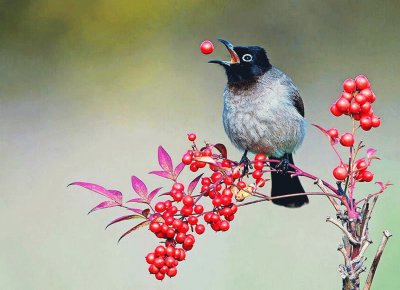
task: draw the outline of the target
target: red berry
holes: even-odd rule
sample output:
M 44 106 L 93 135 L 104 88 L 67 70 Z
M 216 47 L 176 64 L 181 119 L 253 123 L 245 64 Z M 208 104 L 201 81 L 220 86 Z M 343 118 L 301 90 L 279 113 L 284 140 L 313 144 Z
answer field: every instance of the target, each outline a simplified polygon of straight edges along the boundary
M 207 178 L 202 178 L 201 183 L 203 185 L 207 185 L 207 186 L 211 185 L 211 181 L 210 178 L 206 177 Z
M 227 216 L 224 218 L 228 221 L 230 221 L 234 220 L 234 214 L 233 214 L 229 216 Z
M 216 207 L 219 207 L 222 203 L 222 202 L 221 198 L 217 197 L 216 197 L 212 200 L 212 204 Z
M 232 198 L 233 196 L 233 194 L 230 188 L 226 188 L 222 191 L 222 195 L 224 196 L 228 196 L 226 197 Z
M 232 178 L 235 179 L 239 178 L 241 175 L 240 171 L 238 167 L 236 167 L 232 172 Z
M 220 219 L 219 215 L 218 215 L 214 213 L 213 213 L 210 218 L 210 220 L 212 223 L 216 223 L 220 221 Z
M 194 212 L 197 214 L 202 214 L 204 210 L 204 207 L 201 205 L 196 205 L 194 208 Z
M 175 230 L 173 228 L 169 228 L 166 233 L 166 237 L 170 239 L 174 238 L 175 234 Z
M 155 274 L 156 279 L 159 280 L 163 280 L 165 278 L 165 274 L 160 272 L 159 272 Z
M 167 274 L 169 277 L 173 277 L 176 276 L 177 272 L 177 268 L 176 267 L 172 267 L 171 269 L 170 267 L 167 273 Z
M 214 48 L 213 43 L 211 41 L 207 40 L 206 40 L 202 42 L 200 46 L 200 49 L 203 54 L 211 54 L 213 52 Z
M 158 212 L 163 212 L 165 209 L 165 204 L 163 202 L 159 202 L 157 203 L 156 203 L 155 207 L 155 211 Z
M 192 160 L 193 160 L 191 155 L 189 154 L 184 154 L 182 158 L 182 164 L 183 162 L 186 166 L 187 165 L 191 164 Z
M 154 252 L 157 257 L 161 257 L 165 255 L 166 251 L 165 247 L 163 246 L 157 246 Z
M 200 235 L 204 233 L 205 231 L 205 226 L 201 224 L 197 224 L 195 228 L 195 232 Z
M 380 125 L 380 118 L 379 118 L 375 116 L 374 115 L 371 119 L 372 128 L 373 127 L 379 127 Z
M 257 161 L 265 161 L 267 159 L 265 155 L 263 154 L 256 154 L 254 160 Z
M 229 222 L 227 221 L 221 221 L 219 225 L 221 231 L 225 231 L 229 230 L 230 226 Z
M 202 152 L 202 156 L 212 156 L 212 150 L 208 148 L 204 149 Z
M 264 166 L 264 162 L 260 160 L 258 160 L 254 162 L 254 168 L 257 170 L 262 170 Z
M 176 242 L 182 244 L 185 239 L 186 236 L 185 233 L 180 232 L 180 233 L 177 234 L 175 238 Z
M 342 112 L 337 108 L 336 104 L 332 104 L 334 105 L 331 105 L 330 109 L 331 113 L 335 116 L 337 116 L 337 117 L 342 115 Z
M 356 165 L 357 169 L 361 171 L 366 169 L 368 166 L 367 162 L 363 159 L 362 159 L 358 161 Z
M 360 125 L 362 129 L 366 131 L 370 130 L 372 126 L 372 122 L 370 117 L 368 116 L 364 117 L 363 116 L 360 120 Z
M 376 99 L 376 96 L 373 92 L 372 95 L 369 100 L 370 103 L 374 103 Z
M 199 168 L 203 168 L 208 164 L 202 161 L 196 161 L 196 166 Z
M 257 170 L 253 171 L 252 175 L 254 179 L 257 179 L 262 177 L 263 173 L 261 170 Z
M 212 212 L 207 212 L 204 216 L 204 218 L 205 222 L 210 223 L 211 222 L 211 218 L 213 214 Z
M 173 257 L 175 252 L 175 248 L 171 246 L 168 246 L 166 249 L 166 255 L 172 257 Z
M 256 180 L 256 185 L 259 187 L 263 187 L 264 186 L 266 182 L 265 179 L 261 178 L 260 178 Z
M 361 105 L 356 102 L 352 102 L 350 105 L 349 112 L 353 114 L 355 114 L 359 113 L 361 108 L 360 106 Z
M 346 92 L 342 92 L 341 96 L 339 97 L 342 98 L 343 98 L 350 102 L 351 100 L 352 102 L 353 96 L 351 93 Z
M 181 209 L 180 212 L 183 216 L 187 216 L 191 215 L 193 211 L 193 207 L 191 206 L 184 205 Z
M 221 197 L 221 204 L 225 206 L 229 206 L 227 205 L 231 204 L 232 200 L 232 198 L 228 196 L 224 195 L 222 196 Z
M 238 208 L 236 204 L 232 204 L 231 208 L 232 214 L 235 214 L 237 212 Z
M 181 183 L 174 183 L 174 184 L 172 188 L 178 191 L 178 192 L 182 192 L 184 189 L 184 185 Z
M 173 267 L 174 267 L 175 263 L 175 258 L 171 256 L 168 256 L 165 260 L 165 265 L 170 268 Z
M 360 91 L 360 94 L 362 94 L 366 97 L 368 102 L 370 102 L 370 101 L 373 97 L 373 93 L 371 89 L 367 88 L 368 89 L 364 89 Z
M 361 106 L 361 113 L 369 113 L 371 109 L 371 107 L 372 107 L 370 102 L 366 101 L 368 102 L 366 102 L 362 105 Z
M 193 172 L 199 171 L 198 170 L 198 165 L 197 167 L 196 163 L 192 163 L 190 166 L 190 170 Z
M 347 113 L 349 109 L 350 105 L 350 102 L 344 98 L 339 98 L 341 99 L 337 100 L 336 104 L 336 108 L 343 113 Z
M 246 183 L 244 181 L 240 181 L 237 183 L 237 187 L 241 188 L 239 189 L 244 189 L 246 187 Z
M 220 225 L 219 224 L 221 223 L 213 223 L 212 225 L 211 223 L 211 228 L 215 231 L 219 231 L 220 229 Z
M 194 202 L 194 201 L 193 197 L 189 195 L 185 195 L 182 201 L 184 205 L 188 206 L 192 206 Z
M 189 221 L 187 222 L 191 225 L 196 225 L 198 222 L 198 218 L 195 216 L 189 216 L 187 221 Z
M 345 92 L 351 93 L 355 91 L 356 89 L 356 82 L 352 79 L 346 79 L 343 84 L 343 88 Z
M 153 231 L 151 232 L 156 233 L 160 231 L 161 229 L 161 227 L 159 223 L 157 222 L 152 222 L 149 227 L 150 231 Z
M 362 174 L 362 180 L 368 182 L 372 181 L 374 176 L 373 173 L 372 173 L 369 171 L 365 170 Z
M 164 267 L 164 258 L 160 257 L 159 257 L 155 259 L 154 264 L 156 267 L 160 269 L 163 265 Z
M 332 139 L 333 139 L 337 138 L 339 133 L 337 129 L 336 128 L 332 128 L 328 130 L 327 133 Z
M 336 179 L 339 180 L 343 180 L 347 178 L 348 174 L 348 173 L 345 167 L 341 166 L 336 167 L 333 171 L 333 174 Z
M 187 233 L 189 230 L 189 225 L 185 222 L 183 222 L 181 228 L 180 226 L 179 232 L 183 233 Z
M 230 168 L 231 166 L 231 162 L 228 160 L 224 159 L 221 163 L 221 166 L 226 168 Z
M 177 207 L 175 206 L 171 206 L 168 210 L 169 212 L 172 216 L 176 214 L 178 211 Z
M 354 136 L 350 133 L 346 133 L 342 135 L 340 139 L 340 143 L 344 146 L 346 147 L 350 147 L 353 146 L 354 142 Z
M 146 257 L 146 262 L 149 264 L 153 264 L 155 260 L 155 254 L 153 253 L 149 253 Z
M 214 184 L 215 183 L 224 176 L 222 174 L 221 172 L 214 172 L 211 176 L 211 180 Z
M 231 185 L 233 182 L 233 178 L 229 176 L 228 176 L 224 178 L 224 183 L 227 185 Z
M 362 94 L 358 94 L 355 96 L 355 100 L 358 104 L 363 105 L 367 100 L 367 98 Z
M 183 223 L 182 220 L 178 219 L 175 219 L 172 224 L 172 227 L 176 229 L 177 230 L 179 230 L 181 227 Z
M 159 270 L 153 263 L 152 265 L 150 265 L 148 269 L 151 274 L 156 274 L 160 271 Z
M 356 85 L 359 90 L 363 90 L 369 88 L 370 86 L 369 80 L 364 75 L 360 75 L 356 77 L 355 80 Z
M 190 134 L 188 134 L 188 140 L 191 141 L 195 141 L 196 139 L 196 134 L 192 133 Z
M 180 202 L 183 198 L 183 193 L 181 192 L 176 192 L 174 196 L 173 197 L 176 202 Z

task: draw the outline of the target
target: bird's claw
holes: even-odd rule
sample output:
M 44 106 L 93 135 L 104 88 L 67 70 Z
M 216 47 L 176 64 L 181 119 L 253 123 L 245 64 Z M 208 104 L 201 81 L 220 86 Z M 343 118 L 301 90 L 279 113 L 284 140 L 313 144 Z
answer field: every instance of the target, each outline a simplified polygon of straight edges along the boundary
M 247 152 L 249 152 L 246 150 L 241 159 L 239 163 L 240 165 L 242 164 L 244 165 L 242 173 L 242 176 L 244 176 L 248 174 L 249 173 L 249 169 L 253 169 L 253 167 L 250 160 L 247 156 Z
M 280 169 L 282 174 L 283 172 L 284 174 L 288 172 L 289 170 L 289 163 L 290 165 L 289 159 L 287 155 L 288 154 L 285 154 L 282 160 L 276 165 L 276 169 Z

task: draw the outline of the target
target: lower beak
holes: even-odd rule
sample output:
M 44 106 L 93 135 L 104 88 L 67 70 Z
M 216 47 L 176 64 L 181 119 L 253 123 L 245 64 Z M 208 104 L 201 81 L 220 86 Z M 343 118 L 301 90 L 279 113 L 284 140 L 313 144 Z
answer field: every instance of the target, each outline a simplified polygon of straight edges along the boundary
M 229 65 L 240 63 L 240 60 L 237 54 L 234 50 L 234 47 L 229 41 L 222 39 L 219 38 L 218 40 L 225 45 L 225 46 L 230 54 L 231 58 L 230 62 L 226 61 L 218 60 L 212 60 L 208 62 L 211 63 L 215 63 L 220 64 L 226 66 L 231 66 Z

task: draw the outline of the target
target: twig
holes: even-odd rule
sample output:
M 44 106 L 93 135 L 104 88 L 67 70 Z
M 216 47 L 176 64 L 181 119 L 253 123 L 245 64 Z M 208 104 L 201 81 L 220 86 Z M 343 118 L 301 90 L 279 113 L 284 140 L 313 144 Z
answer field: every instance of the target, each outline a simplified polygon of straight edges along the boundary
M 343 244 L 340 244 L 337 249 L 338 251 L 342 253 L 343 257 L 344 257 L 345 265 L 348 268 L 350 268 L 351 264 L 350 258 L 348 256 Z
M 359 245 L 361 243 L 357 241 L 348 230 L 344 227 L 336 220 L 330 217 L 327 217 L 326 220 L 326 222 L 330 222 L 335 225 L 340 229 L 341 229 L 344 234 L 346 235 L 349 240 L 351 244 L 355 245 Z
M 370 220 L 372 212 L 375 206 L 379 196 L 375 196 L 367 213 L 365 217 L 364 224 L 361 233 L 361 240 L 365 239 L 366 232 L 368 227 L 369 220 Z
M 318 179 L 313 183 L 316 184 L 324 193 L 329 194 L 329 192 L 327 188 L 324 185 L 321 179 Z M 334 198 L 328 195 L 327 196 L 331 203 L 334 207 L 338 214 L 339 212 L 340 214 L 340 208 L 336 201 L 335 202 Z
M 374 276 L 379 263 L 381 257 L 387 242 L 390 237 L 392 236 L 389 231 L 385 230 L 383 233 L 383 237 L 380 245 L 378 249 L 370 269 L 364 288 L 364 290 L 369 290 L 371 287 Z

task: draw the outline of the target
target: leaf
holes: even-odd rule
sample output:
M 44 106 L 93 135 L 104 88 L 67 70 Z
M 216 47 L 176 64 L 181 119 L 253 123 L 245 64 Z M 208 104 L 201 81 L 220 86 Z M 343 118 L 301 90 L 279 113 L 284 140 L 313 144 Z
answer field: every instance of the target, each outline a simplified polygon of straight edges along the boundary
M 224 144 L 218 143 L 219 144 L 215 144 L 214 147 L 221 153 L 222 157 L 222 158 L 226 159 L 227 157 L 227 150 Z
M 150 172 L 149 173 L 149 174 L 153 174 L 164 178 L 171 179 L 172 181 L 173 177 L 172 174 L 168 172 L 164 171 L 152 171 Z
M 175 179 L 177 179 L 180 174 L 184 168 L 185 166 L 185 164 L 183 163 L 181 163 L 176 166 L 173 174 Z
M 171 175 L 173 172 L 173 167 L 172 160 L 170 156 L 161 145 L 158 148 L 158 161 L 160 165 L 163 170 L 170 173 Z
M 170 192 L 166 192 L 159 195 L 161 198 L 161 196 L 165 196 L 170 195 Z
M 70 184 L 67 186 L 73 185 L 77 185 L 85 188 L 100 194 L 107 197 L 108 198 L 115 201 L 115 202 L 120 203 L 122 198 L 120 199 L 118 195 L 117 195 L 111 191 L 108 190 L 103 187 L 96 184 L 83 182 L 74 182 Z
M 118 218 L 115 219 L 109 223 L 106 227 L 106 229 L 111 225 L 119 222 L 132 219 L 145 218 L 144 216 L 136 214 L 131 214 L 133 215 L 128 215 L 122 216 Z
M 147 201 L 142 199 L 143 198 L 134 198 L 132 199 L 127 201 L 127 204 L 129 202 L 144 203 L 149 203 Z
M 198 176 L 193 180 L 192 180 L 188 186 L 187 193 L 189 195 L 191 195 L 193 191 L 196 187 L 199 181 L 203 174 L 201 174 Z
M 208 156 L 199 156 L 201 157 L 196 157 L 195 160 L 211 164 L 216 164 L 215 160 L 212 157 Z
M 366 151 L 367 155 L 367 159 L 368 159 L 370 164 L 371 160 L 375 159 L 380 160 L 380 158 L 374 155 L 377 151 L 377 150 L 373 148 L 368 148 Z
M 123 238 L 126 236 L 139 228 L 146 226 L 151 223 L 149 222 L 151 221 L 147 220 L 145 221 L 144 221 L 135 226 L 126 232 L 119 238 L 118 242 Z
M 131 179 L 132 187 L 137 194 L 145 200 L 147 201 L 147 198 L 148 190 L 146 186 L 140 179 L 135 176 L 132 176 Z
M 328 134 L 326 129 L 321 126 L 320 126 L 316 124 L 311 124 L 317 128 L 326 135 L 329 139 L 331 143 L 331 145 L 336 145 L 338 142 L 338 138 L 331 138 L 329 134 Z
M 118 203 L 121 204 L 122 204 L 123 195 L 120 191 L 116 190 L 107 190 L 114 195 L 117 200 L 118 198 Z
M 146 217 L 146 219 L 149 215 L 150 211 L 150 209 L 146 208 L 148 209 L 144 209 L 142 212 L 142 215 Z
M 143 209 L 133 208 L 126 208 L 131 211 L 132 211 L 141 215 L 143 215 L 143 211 L 145 211 Z
M 88 212 L 88 214 L 89 214 L 95 211 L 102 209 L 118 206 L 119 204 L 117 202 L 113 201 L 105 201 L 103 202 L 102 202 Z
M 148 198 L 149 204 L 155 196 L 162 188 L 163 187 L 161 187 L 154 189 L 148 196 Z

